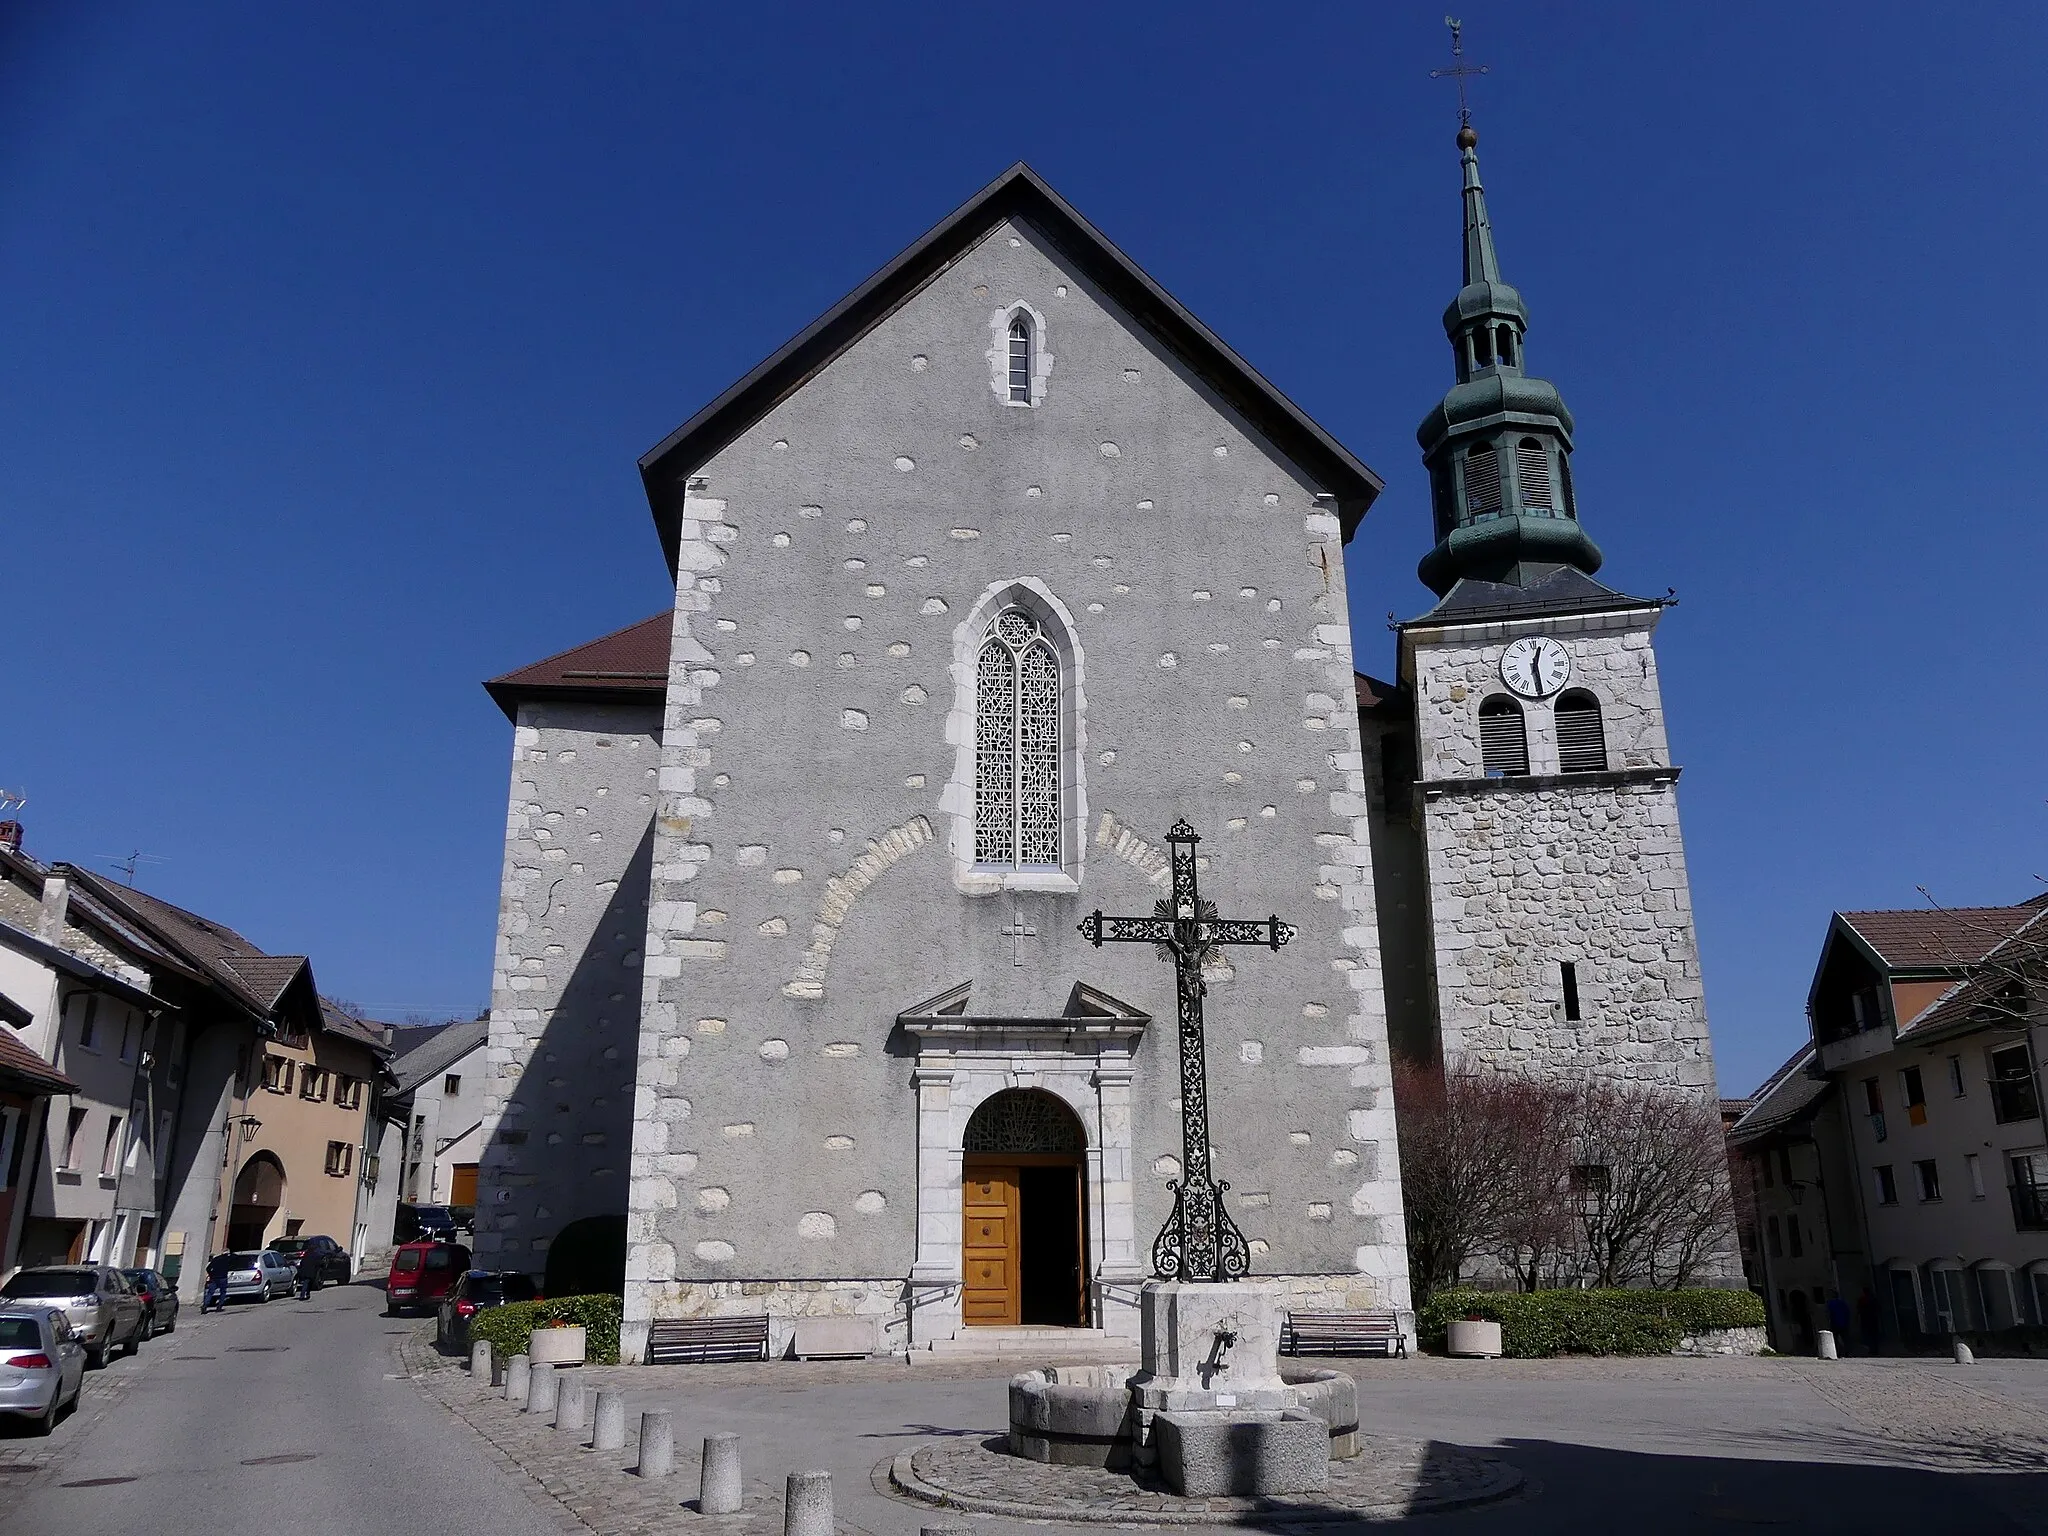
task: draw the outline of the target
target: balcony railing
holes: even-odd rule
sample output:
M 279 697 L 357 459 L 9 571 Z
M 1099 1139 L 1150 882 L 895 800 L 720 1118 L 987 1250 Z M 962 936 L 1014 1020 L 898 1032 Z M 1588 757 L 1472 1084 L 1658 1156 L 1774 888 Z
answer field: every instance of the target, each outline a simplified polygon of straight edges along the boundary
M 2023 1076 L 1995 1077 L 1989 1083 L 1996 1123 L 2004 1124 L 2033 1119 L 2039 1116 L 2039 1104 L 2033 1077 L 2029 1074 Z
M 2017 1183 L 2010 1190 L 2016 1228 L 2020 1231 L 2048 1231 L 2048 1187 Z

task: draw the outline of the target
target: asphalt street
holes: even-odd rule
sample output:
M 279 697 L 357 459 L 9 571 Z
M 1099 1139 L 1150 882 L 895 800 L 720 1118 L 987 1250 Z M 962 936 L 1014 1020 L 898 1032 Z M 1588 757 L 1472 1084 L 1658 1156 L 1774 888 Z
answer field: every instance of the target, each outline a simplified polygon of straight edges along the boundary
M 0 1432 L 0 1530 L 11 1536 L 92 1536 L 163 1529 L 248 1532 L 288 1529 L 342 1536 L 384 1536 L 413 1531 L 489 1531 L 494 1536 L 561 1536 L 561 1513 L 534 1500 L 486 1454 L 477 1438 L 398 1375 L 390 1336 L 418 1325 L 381 1317 L 382 1291 L 358 1285 L 325 1289 L 305 1304 L 284 1297 L 203 1317 L 188 1305 L 175 1332 L 145 1344 L 139 1356 L 88 1374 L 84 1401 L 47 1442 L 26 1440 L 16 1428 Z

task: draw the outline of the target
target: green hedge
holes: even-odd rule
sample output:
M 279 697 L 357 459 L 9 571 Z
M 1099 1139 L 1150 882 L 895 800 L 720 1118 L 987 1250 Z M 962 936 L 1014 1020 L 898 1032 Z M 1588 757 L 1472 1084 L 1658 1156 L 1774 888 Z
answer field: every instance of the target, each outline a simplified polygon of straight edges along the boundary
M 527 1352 L 529 1336 L 536 1327 L 555 1320 L 585 1326 L 588 1364 L 619 1364 L 619 1346 L 623 1307 L 620 1295 L 592 1294 L 509 1304 L 483 1309 L 471 1320 L 471 1340 L 488 1340 L 499 1359 Z
M 1417 1316 L 1418 1341 L 1426 1348 L 1443 1349 L 1449 1322 L 1474 1318 L 1501 1323 L 1504 1354 L 1516 1358 L 1537 1358 L 1561 1354 L 1648 1355 L 1669 1353 L 1687 1335 L 1713 1329 L 1765 1326 L 1763 1301 L 1747 1290 L 1698 1288 L 1681 1290 L 1550 1290 L 1531 1293 L 1466 1290 L 1443 1291 L 1432 1298 Z

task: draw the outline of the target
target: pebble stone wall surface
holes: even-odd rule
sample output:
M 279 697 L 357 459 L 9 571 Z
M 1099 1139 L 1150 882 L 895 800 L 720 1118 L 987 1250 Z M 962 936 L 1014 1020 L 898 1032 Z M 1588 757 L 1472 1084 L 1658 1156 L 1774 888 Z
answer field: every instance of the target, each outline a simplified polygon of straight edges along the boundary
M 1210 1031 L 1218 1158 L 1263 1273 L 1405 1307 L 1405 1256 L 1339 525 L 1312 485 L 1021 222 L 1002 225 L 693 475 L 684 511 L 653 857 L 634 1121 L 626 1348 L 660 1315 L 869 1313 L 902 1345 L 912 1262 L 958 1250 L 958 1211 L 920 1210 L 918 1097 L 896 1014 L 965 981 L 969 1016 L 1057 1019 L 1080 980 L 1155 1016 L 1134 1057 L 1135 1228 L 1145 1242 L 1165 1215 L 1179 1148 L 1171 973 L 1147 948 L 1091 950 L 1073 930 L 1088 910 L 1149 912 L 1159 894 L 1159 840 L 1182 814 L 1204 832 L 1205 892 L 1229 915 L 1284 914 L 1302 930 L 1286 951 L 1238 951 L 1211 973 Z M 972 667 L 984 623 L 1013 603 L 1035 615 L 1062 655 L 1064 863 L 1056 870 L 996 876 L 971 861 Z M 992 320 L 1028 303 L 1047 357 L 1027 409 L 993 388 Z M 1031 1088 L 1056 1065 L 1026 1052 L 1005 1059 L 997 1083 Z
M 1503 1069 L 1599 1076 L 1715 1093 L 1715 1080 L 1684 852 L 1651 640 L 1658 609 L 1647 605 L 1631 613 L 1517 622 L 1413 637 L 1431 923 L 1442 1048 L 1446 1057 Z M 1498 673 L 1506 644 L 1525 633 L 1554 634 L 1572 653 L 1570 687 L 1590 690 L 1601 704 L 1609 773 L 1560 775 L 1552 698 L 1523 702 L 1530 752 L 1529 778 L 1487 778 L 1480 753 L 1477 711 L 1487 697 L 1506 692 Z M 1562 965 L 1575 966 L 1581 1018 L 1568 1019 Z
M 623 1214 L 626 1207 L 651 835 L 660 750 L 658 712 L 645 706 L 539 702 L 520 705 L 516 724 L 487 1054 L 486 1143 L 480 1170 L 475 1249 L 491 1265 L 543 1273 L 552 1235 L 578 1217 Z

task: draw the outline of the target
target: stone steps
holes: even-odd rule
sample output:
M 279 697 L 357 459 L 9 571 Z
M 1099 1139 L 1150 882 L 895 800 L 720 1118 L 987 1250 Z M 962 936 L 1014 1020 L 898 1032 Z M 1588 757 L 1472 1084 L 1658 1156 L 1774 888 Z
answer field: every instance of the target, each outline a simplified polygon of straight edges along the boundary
M 1139 1351 L 1137 1341 L 1113 1336 L 1100 1329 L 1045 1327 L 966 1327 L 955 1338 L 935 1341 L 927 1348 L 912 1350 L 910 1363 L 971 1360 L 1014 1361 L 1021 1366 L 1064 1363 L 1135 1363 Z

